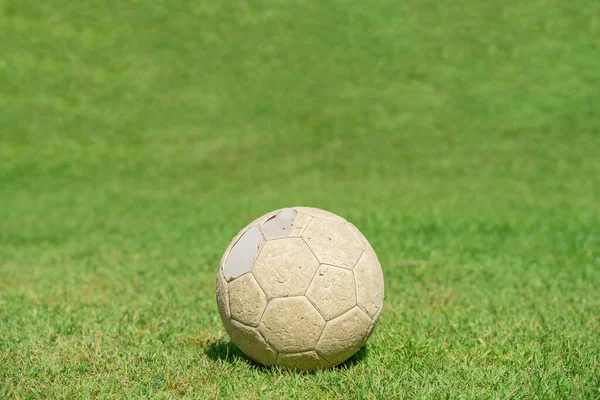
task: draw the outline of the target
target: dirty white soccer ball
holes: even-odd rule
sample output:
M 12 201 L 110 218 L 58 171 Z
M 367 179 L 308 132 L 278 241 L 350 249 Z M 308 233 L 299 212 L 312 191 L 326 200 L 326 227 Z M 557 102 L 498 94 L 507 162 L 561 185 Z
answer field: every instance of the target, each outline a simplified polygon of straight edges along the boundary
M 217 303 L 224 326 L 234 343 L 249 357 L 262 364 L 280 366 L 301 370 L 311 370 L 330 367 L 342 363 L 359 350 L 369 337 L 382 311 L 384 292 L 383 274 L 375 252 L 367 240 L 356 227 L 339 216 L 320 209 L 304 207 L 293 207 L 271 212 L 259 218 L 240 231 L 226 250 L 221 262 L 217 278 Z

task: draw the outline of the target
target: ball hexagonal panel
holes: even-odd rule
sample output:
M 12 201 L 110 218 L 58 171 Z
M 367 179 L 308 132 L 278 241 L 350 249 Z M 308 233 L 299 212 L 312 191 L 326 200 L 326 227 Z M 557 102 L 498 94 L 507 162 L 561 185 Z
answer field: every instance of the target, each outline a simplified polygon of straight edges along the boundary
M 229 303 L 231 318 L 246 325 L 253 326 L 258 326 L 261 316 L 267 304 L 267 300 L 265 295 L 260 287 L 250 272 L 229 283 Z
M 355 278 L 357 293 L 357 304 L 366 311 L 370 317 L 374 317 L 383 306 L 384 290 L 384 283 L 382 270 L 376 255 L 373 251 L 367 250 L 363 255 L 353 270 Z
M 356 294 L 354 278 L 352 271 L 344 268 L 321 264 L 310 285 L 307 291 L 306 296 L 315 306 L 327 321 L 334 318 L 353 308 L 356 304 Z
M 228 284 L 225 280 L 222 274 L 222 270 L 219 270 L 217 275 L 216 288 L 216 296 L 217 304 L 220 316 L 226 330 L 228 329 L 230 322 L 230 312 L 228 294 Z
M 259 332 L 257 328 L 249 327 L 234 320 L 232 320 L 229 335 L 236 345 L 249 357 L 260 363 L 267 365 L 273 365 L 276 361 L 277 353 L 267 344 Z
M 344 361 L 353 355 L 365 342 L 365 337 L 372 321 L 359 307 L 356 307 L 346 313 L 328 322 L 316 347 L 316 351 L 324 358 L 333 364 L 338 364 Z
M 250 271 L 257 255 L 261 247 L 264 243 L 264 239 L 261 232 L 257 226 L 250 228 L 243 233 L 231 247 L 226 254 L 222 262 L 222 269 L 224 277 L 228 282 Z
M 264 222 L 270 218 L 271 218 L 281 211 L 281 209 L 279 209 L 263 215 L 257 218 L 245 227 L 244 230 L 246 230 L 255 226 L 261 226 Z
M 352 269 L 360 257 L 363 252 L 362 245 L 344 222 L 338 222 L 331 220 L 319 218 L 313 218 L 308 225 L 302 236 L 319 261 L 323 263 L 342 267 Z
M 303 295 L 308 287 L 311 280 L 318 267 L 319 263 L 302 238 L 285 238 L 267 241 L 256 260 L 252 269 L 253 274 L 269 298 Z
M 320 356 L 314 351 L 307 351 L 309 352 L 297 353 L 292 353 L 288 354 L 284 353 L 279 353 L 277 360 L 277 364 L 283 367 L 296 370 L 307 370 L 309 371 L 319 369 L 327 368 L 331 366 L 331 364 Z
M 245 232 L 254 227 L 261 224 L 265 220 L 267 219 L 270 214 L 266 214 L 256 219 L 247 225 L 242 229 L 238 233 L 231 241 L 223 255 L 220 263 L 220 267 L 222 268 L 233 246 L 238 242 L 240 238 Z M 274 215 L 277 211 L 273 211 Z
M 364 250 L 369 250 L 374 251 L 373 248 L 370 243 L 358 228 L 353 224 L 349 222 L 345 223 L 351 231 L 359 241 L 361 244 Z
M 325 321 L 321 315 L 310 303 L 303 295 L 298 297 L 279 298 L 271 300 L 266 309 L 261 320 L 258 328 L 266 340 L 276 351 L 283 352 L 300 352 L 313 350 L 325 325 Z
M 261 229 L 267 240 L 271 239 L 287 237 L 299 237 L 304 230 L 308 223 L 312 218 L 312 216 L 302 212 L 287 208 L 280 211 L 276 214 L 269 218 L 260 225 Z
M 369 327 L 365 336 L 365 342 L 367 341 L 372 334 L 377 324 L 383 307 L 380 307 L 376 314 L 372 319 L 372 321 Z
M 306 213 L 299 211 L 297 211 L 296 215 L 293 222 L 293 228 L 291 236 L 300 237 L 304 230 L 305 230 L 309 223 L 313 218 L 312 216 Z
M 296 210 L 304 212 L 314 217 L 324 218 L 340 222 L 345 222 L 346 220 L 339 216 L 328 211 L 311 207 L 307 207 L 297 206 L 292 208 Z

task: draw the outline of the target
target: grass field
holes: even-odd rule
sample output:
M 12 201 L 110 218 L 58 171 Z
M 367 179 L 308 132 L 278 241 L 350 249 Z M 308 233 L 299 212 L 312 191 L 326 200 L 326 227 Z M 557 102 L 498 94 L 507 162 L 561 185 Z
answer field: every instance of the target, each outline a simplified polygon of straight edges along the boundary
M 387 1 L 227 1 L 0 0 L 0 398 L 7 398 L 282 398 L 347 399 L 370 398 L 600 398 L 600 2 L 592 0 Z M 223 250 L 242 226 L 271 209 L 299 204 L 324 208 L 346 217 L 360 227 L 378 252 L 386 279 L 386 307 L 373 337 L 355 358 L 341 367 L 308 375 L 259 367 L 246 360 L 224 334 L 214 299 L 214 279 Z

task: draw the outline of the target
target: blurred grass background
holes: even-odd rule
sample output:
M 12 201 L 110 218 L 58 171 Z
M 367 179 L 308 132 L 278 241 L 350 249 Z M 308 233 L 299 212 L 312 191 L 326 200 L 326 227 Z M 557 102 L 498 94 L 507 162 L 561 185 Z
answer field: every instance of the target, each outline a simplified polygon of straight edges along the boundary
M 114 397 L 365 398 L 433 397 L 486 398 L 597 398 L 600 394 L 600 71 L 600 3 L 589 0 L 478 1 L 382 1 L 372 4 L 355 1 L 138 1 L 0 0 L 0 398 Z M 386 280 L 386 307 L 377 330 L 357 359 L 341 368 L 309 375 L 262 369 L 246 361 L 223 333 L 214 301 L 214 278 L 221 254 L 232 236 L 251 219 L 272 209 L 293 205 L 313 205 L 343 215 L 362 229 L 380 255 Z

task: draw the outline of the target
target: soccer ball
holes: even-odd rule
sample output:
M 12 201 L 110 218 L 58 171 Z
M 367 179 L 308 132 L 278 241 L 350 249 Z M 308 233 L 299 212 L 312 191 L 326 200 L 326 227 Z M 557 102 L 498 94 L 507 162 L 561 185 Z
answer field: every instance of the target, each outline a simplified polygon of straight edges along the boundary
M 342 363 L 360 349 L 372 332 L 382 310 L 384 294 L 383 274 L 375 252 L 367 240 L 356 227 L 339 216 L 320 209 L 304 207 L 292 207 L 271 212 L 250 223 L 232 240 L 221 261 L 216 286 L 218 308 L 224 327 L 235 344 L 250 358 L 264 365 L 276 365 L 297 370 L 310 370 L 326 368 Z

